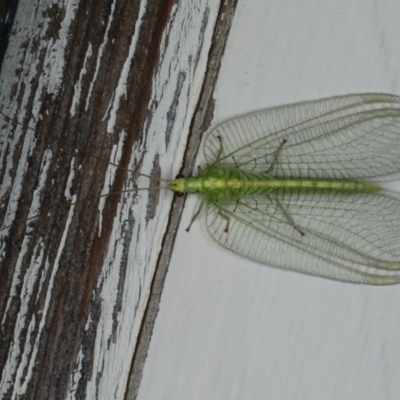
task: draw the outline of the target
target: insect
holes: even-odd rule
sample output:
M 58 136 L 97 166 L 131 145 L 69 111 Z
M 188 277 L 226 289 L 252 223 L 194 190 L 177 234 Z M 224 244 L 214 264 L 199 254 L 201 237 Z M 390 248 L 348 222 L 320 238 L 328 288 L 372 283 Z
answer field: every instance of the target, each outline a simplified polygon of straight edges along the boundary
M 383 188 L 385 182 L 400 178 L 400 97 L 386 94 L 361 94 L 342 96 L 278 107 L 256 112 L 227 121 L 210 132 L 204 143 L 205 168 L 198 171 L 198 176 L 171 180 L 152 178 L 158 182 L 168 182 L 168 188 L 177 193 L 198 193 L 204 196 L 187 230 L 205 208 L 206 222 L 210 234 L 218 242 L 232 251 L 268 265 L 347 282 L 381 285 L 394 284 L 400 282 L 400 194 Z
M 400 279 L 400 194 L 384 189 L 376 183 L 394 180 L 400 176 L 400 97 L 384 94 L 361 94 L 344 96 L 268 109 L 227 121 L 213 130 L 205 140 L 203 151 L 208 165 L 198 173 L 198 177 L 170 180 L 169 187 L 172 191 L 204 194 L 201 204 L 192 221 L 198 216 L 205 205 L 208 231 L 215 240 L 230 250 L 250 258 L 273 266 L 348 282 L 382 285 L 398 283 Z

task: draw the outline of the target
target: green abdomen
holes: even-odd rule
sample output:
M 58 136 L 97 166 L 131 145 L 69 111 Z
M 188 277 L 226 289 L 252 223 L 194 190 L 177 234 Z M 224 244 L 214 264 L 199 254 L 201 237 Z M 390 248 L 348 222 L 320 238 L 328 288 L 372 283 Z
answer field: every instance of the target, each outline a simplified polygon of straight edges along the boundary
M 379 192 L 381 188 L 373 184 L 356 181 L 328 179 L 309 179 L 297 178 L 279 179 L 265 174 L 252 174 L 246 173 L 238 169 L 231 169 L 227 170 L 220 169 L 207 172 L 203 176 L 188 179 L 186 190 L 189 192 L 196 192 L 203 193 L 210 198 L 221 199 L 238 199 L 246 196 L 263 195 L 267 195 L 277 191 L 287 190 L 293 193 L 301 193 L 305 194 L 319 192 L 328 194 L 333 192 L 354 193 L 374 193 Z

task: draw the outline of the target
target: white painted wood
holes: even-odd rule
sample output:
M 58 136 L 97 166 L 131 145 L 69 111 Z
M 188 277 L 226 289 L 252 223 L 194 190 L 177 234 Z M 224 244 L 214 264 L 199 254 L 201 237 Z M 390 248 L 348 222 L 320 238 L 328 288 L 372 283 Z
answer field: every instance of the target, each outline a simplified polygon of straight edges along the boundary
M 68 399 L 80 398 L 83 385 L 87 399 L 99 399 L 124 398 L 133 356 L 168 218 L 172 194 L 162 190 L 154 219 L 148 218 L 148 192 L 144 190 L 138 198 L 137 192 L 125 193 L 121 198 L 107 255 L 96 284 L 99 315 L 87 317 L 85 331 L 93 330 L 94 334 L 85 344 L 72 340 L 73 344 L 79 343 L 79 352 L 69 372 Z M 163 35 L 159 67 L 154 79 L 145 139 L 135 145 L 130 167 L 134 168 L 140 159 L 144 172 L 150 173 L 156 159 L 165 178 L 175 176 L 181 165 L 189 131 L 189 125 L 200 94 L 216 18 L 221 3 L 217 0 L 177 2 Z M 46 271 L 39 269 L 42 258 L 47 256 L 40 253 L 29 261 L 29 265 L 20 265 L 13 282 L 12 291 L 6 294 L 11 300 L 20 295 L 17 286 L 23 282 L 24 289 L 20 297 L 21 305 L 10 351 L 1 372 L 0 393 L 28 397 L 27 386 L 36 384 L 32 380 L 41 350 L 39 344 L 45 334 L 42 327 L 52 318 L 49 305 L 54 299 L 53 283 L 58 279 L 58 268 L 69 226 L 68 220 L 63 238 L 56 251 L 57 257 L 54 263 L 46 263 Z M 22 26 L 28 31 L 21 33 L 20 41 L 31 43 L 27 38 L 40 45 L 47 56 L 48 63 L 43 67 L 40 90 L 50 95 L 61 96 L 60 81 L 65 65 L 63 50 L 69 39 L 68 30 L 75 17 L 77 1 L 59 3 L 44 1 L 30 4 L 36 8 L 28 13 L 29 17 L 50 15 L 54 7 L 64 15 L 58 34 L 59 41 L 46 42 L 46 26 L 41 25 L 42 32 Z M 118 86 L 114 88 L 115 95 L 107 113 L 107 132 L 97 132 L 101 136 L 115 131 L 115 114 L 119 111 L 120 101 L 130 96 L 126 91 L 129 69 L 135 61 L 134 52 L 148 3 L 141 0 L 137 31 L 127 40 L 130 50 L 126 58 L 126 66 L 121 73 Z M 46 307 L 26 316 L 25 311 L 36 296 L 46 297 Z M 73 117 L 76 103 L 91 100 L 81 98 L 79 79 L 75 81 L 71 79 L 76 90 L 76 101 L 69 111 Z M 99 52 L 93 60 L 90 45 L 86 54 L 91 63 L 109 62 L 106 54 Z M 114 168 L 110 167 L 103 192 L 108 194 L 114 177 Z M 26 144 L 31 152 L 35 151 L 36 141 L 35 132 L 31 130 Z M 27 70 L 26 79 L 29 84 L 29 72 L 35 68 L 34 60 L 20 61 Z M 37 293 L 33 290 L 42 284 L 41 279 L 50 275 L 50 284 Z M 118 163 L 121 148 L 116 146 L 110 161 Z M 20 194 L 18 187 L 2 186 L 2 191 L 15 190 L 15 204 Z M 31 96 L 31 87 L 25 83 L 25 90 L 20 90 L 23 96 Z M 80 170 L 80 165 L 71 165 L 71 179 Z M 9 117 L 24 116 L 22 111 L 14 107 L 14 113 L 9 113 Z M 8 89 L 2 91 L 2 103 L 8 104 Z M 138 187 L 149 187 L 148 179 L 139 179 Z M 125 189 L 132 189 L 135 180 L 132 176 L 126 184 Z M 39 204 L 33 203 L 30 215 L 36 215 Z M 89 347 L 93 352 L 91 361 L 84 358 Z M 110 44 L 107 28 L 104 35 L 104 45 Z M 91 369 L 86 375 L 81 372 L 89 362 Z M 11 219 L 6 226 L 19 217 L 10 210 Z M 58 381 L 52 389 L 62 395 Z M 126 132 L 119 131 L 121 147 Z M 40 115 L 30 115 L 33 125 Z M 21 340 L 28 329 L 28 341 Z M 6 228 L 0 232 L 5 238 L 8 233 Z M 133 231 L 128 231 L 132 226 L 132 215 L 135 219 Z M 2 316 L 5 324 L 8 308 Z M 111 12 L 115 11 L 116 0 L 111 7 Z M 173 117 L 167 118 L 171 110 L 175 113 Z M 86 73 L 84 65 L 80 77 Z M 169 132 L 171 120 L 175 124 Z M 71 337 L 76 333 L 71 326 Z M 108 22 L 112 21 L 114 15 L 110 15 Z M 28 51 L 26 57 L 30 57 L 32 53 Z M 64 196 L 70 196 L 69 189 Z M 29 228 L 26 233 L 29 241 Z M 72 206 L 70 219 L 74 212 Z
M 149 191 L 142 191 L 138 201 L 136 191 L 122 194 L 117 218 L 114 222 L 114 231 L 104 266 L 104 276 L 102 297 L 107 300 L 102 305 L 104 325 L 98 325 L 95 354 L 95 364 L 98 369 L 89 384 L 86 394 L 88 398 L 96 398 L 99 391 L 101 399 L 123 398 L 138 334 L 140 328 L 150 289 L 168 218 L 172 194 L 161 190 L 156 217 L 150 221 L 146 221 Z M 165 177 L 175 176 L 182 160 L 192 115 L 199 96 L 215 21 L 218 8 L 218 1 L 211 0 L 198 5 L 197 2 L 181 2 L 177 4 L 173 18 L 168 29 L 164 34 L 164 46 L 160 49 L 161 55 L 158 75 L 154 77 L 154 83 L 151 103 L 157 104 L 147 129 L 147 142 L 140 143 L 134 148 L 130 168 L 134 169 L 140 155 L 144 154 L 142 171 L 150 173 L 155 158 L 159 156 L 160 168 Z M 126 262 L 122 258 L 124 235 L 124 223 L 129 220 L 131 214 L 139 219 L 131 238 L 128 254 L 128 272 L 125 277 L 124 298 L 124 305 L 119 315 L 119 326 L 115 344 L 110 347 L 104 347 L 105 341 L 109 341 L 113 335 L 113 330 L 109 323 L 108 309 L 112 306 L 118 283 L 119 263 Z M 166 137 L 169 122 L 166 117 L 173 101 L 177 101 L 175 125 L 170 137 Z M 139 179 L 137 187 L 149 187 L 148 179 Z M 97 373 L 107 378 L 96 382 Z M 207 13 L 209 19 L 205 25 L 204 18 Z M 132 189 L 128 182 L 126 189 Z M 133 177 L 131 184 L 137 179 Z
M 400 391 L 400 340 L 400 286 L 372 287 L 347 284 L 270 268 L 250 261 L 223 249 L 209 238 L 202 221 L 196 221 L 189 235 L 184 230 L 199 203 L 196 199 L 188 198 L 170 267 L 139 393 L 139 399 L 196 399 L 363 400 L 398 400 Z M 215 125 L 227 119 L 261 108 L 349 93 L 366 92 L 385 92 L 400 94 L 400 25 L 398 21 L 400 3 L 394 0 L 373 1 L 344 0 L 296 2 L 288 0 L 273 0 L 266 2 L 242 0 L 238 5 L 215 96 L 216 102 Z

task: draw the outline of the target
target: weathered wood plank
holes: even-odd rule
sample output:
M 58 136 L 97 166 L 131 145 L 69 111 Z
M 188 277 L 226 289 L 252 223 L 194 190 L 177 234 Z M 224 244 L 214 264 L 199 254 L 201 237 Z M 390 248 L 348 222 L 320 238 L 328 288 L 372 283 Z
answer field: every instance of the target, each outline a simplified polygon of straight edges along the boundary
M 181 172 L 182 176 L 190 176 L 194 170 L 196 157 L 200 146 L 202 135 L 208 128 L 214 112 L 214 91 L 231 25 L 238 0 L 224 2 L 219 11 L 213 35 L 213 44 L 211 48 L 201 94 L 196 109 L 191 127 L 191 133 L 188 143 Z M 171 255 L 171 250 L 179 224 L 184 203 L 181 197 L 175 197 L 172 206 L 171 217 L 168 226 L 163 247 L 152 285 L 152 294 L 147 305 L 137 345 L 130 375 L 129 388 L 127 398 L 132 399 L 137 397 L 139 387 L 156 316 L 158 312 L 163 287 Z
M 220 1 L 195 2 L 153 1 L 142 2 L 123 0 L 78 2 L 70 0 L 62 4 L 22 1 L 1 78 L 1 109 L 4 114 L 1 137 L 1 219 L 3 227 L 0 233 L 0 299 L 1 319 L 0 362 L 2 373 L 0 391 L 5 398 L 122 398 L 125 394 L 137 338 L 148 299 L 160 249 L 166 243 L 162 276 L 165 272 L 176 227 L 172 227 L 170 237 L 163 242 L 172 196 L 161 194 L 158 207 L 153 209 L 151 193 L 144 192 L 138 201 L 136 192 L 99 198 L 100 193 L 114 193 L 135 187 L 137 178 L 127 173 L 128 168 L 142 168 L 150 174 L 160 169 L 167 178 L 177 171 L 182 160 L 194 111 L 197 106 L 196 135 L 200 134 L 212 114 L 210 96 L 226 37 L 219 37 L 213 33 L 229 28 L 230 19 L 224 20 L 221 13 L 232 10 L 235 2 L 227 2 L 220 11 Z M 133 367 L 130 388 L 136 388 L 140 377 L 140 367 Z M 158 279 L 157 295 L 151 304 L 157 304 L 163 281 Z M 210 47 L 219 48 L 206 66 Z M 197 136 L 188 156 L 191 160 L 199 140 Z M 141 366 L 146 350 L 142 343 L 140 361 Z M 154 311 L 147 320 L 147 328 L 155 317 Z M 118 169 L 109 165 L 109 160 L 120 165 Z M 206 75 L 207 68 L 215 68 L 214 73 Z M 147 343 L 151 330 L 142 339 Z

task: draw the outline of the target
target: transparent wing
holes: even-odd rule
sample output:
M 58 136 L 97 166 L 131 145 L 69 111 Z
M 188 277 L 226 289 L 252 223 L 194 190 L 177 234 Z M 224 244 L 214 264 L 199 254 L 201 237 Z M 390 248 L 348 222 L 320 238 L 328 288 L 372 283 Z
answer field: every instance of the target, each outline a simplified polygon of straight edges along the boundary
M 240 254 L 272 266 L 349 282 L 373 284 L 392 284 L 400 282 L 400 194 L 388 191 L 377 194 L 361 194 L 345 195 L 338 193 L 327 194 L 311 193 L 307 195 L 295 194 L 283 189 L 268 197 L 251 197 L 241 199 L 239 203 L 229 202 L 209 204 L 207 214 L 207 224 L 210 234 L 222 245 Z M 303 237 L 298 230 L 304 232 Z
M 212 131 L 206 139 L 204 150 L 206 159 L 209 164 L 217 164 L 223 167 L 235 166 L 256 172 L 263 172 L 267 171 L 277 149 L 284 139 L 288 140 L 281 150 L 272 174 L 279 177 L 355 178 L 359 179 L 376 178 L 381 181 L 395 179 L 400 176 L 400 97 L 384 94 L 362 94 L 344 96 L 268 109 L 227 121 Z

